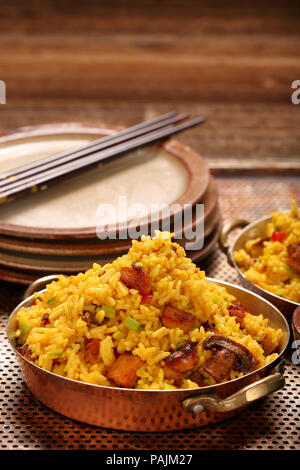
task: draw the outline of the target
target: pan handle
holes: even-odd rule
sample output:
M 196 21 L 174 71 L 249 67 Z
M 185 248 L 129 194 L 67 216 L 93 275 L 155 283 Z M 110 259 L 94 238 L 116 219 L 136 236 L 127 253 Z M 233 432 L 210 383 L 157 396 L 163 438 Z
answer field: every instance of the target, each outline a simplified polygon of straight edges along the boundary
M 32 283 L 31 283 L 24 293 L 23 298 L 24 300 L 30 296 L 35 292 L 39 291 L 46 287 L 47 284 L 53 281 L 57 281 L 59 279 L 59 275 L 50 275 L 39 278 Z
M 232 395 L 224 399 L 222 399 L 215 394 L 208 394 L 198 395 L 185 399 L 182 403 L 185 410 L 189 412 L 199 413 L 205 411 L 223 413 L 236 410 L 252 403 L 284 387 L 285 383 L 285 379 L 282 373 L 284 366 L 284 361 L 281 361 L 272 371 L 269 375 L 251 384 L 244 387 Z
M 227 256 L 228 263 L 233 267 L 233 263 L 230 254 L 229 250 L 228 237 L 231 232 L 236 228 L 243 228 L 248 225 L 249 225 L 250 222 L 244 219 L 232 219 L 224 225 L 219 237 L 219 246 L 220 248 Z

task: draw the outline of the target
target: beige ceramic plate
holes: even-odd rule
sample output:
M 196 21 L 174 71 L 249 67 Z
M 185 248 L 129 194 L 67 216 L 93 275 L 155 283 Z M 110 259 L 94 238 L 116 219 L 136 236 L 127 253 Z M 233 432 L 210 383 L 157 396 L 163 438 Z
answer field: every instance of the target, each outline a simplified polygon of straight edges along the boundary
M 96 213 L 99 203 L 110 203 L 117 207 L 119 194 L 127 196 L 128 205 L 135 203 L 143 203 L 148 207 L 156 203 L 166 203 L 193 204 L 204 196 L 209 184 L 209 171 L 201 156 L 176 140 L 169 140 L 161 145 L 146 147 L 130 154 L 116 162 L 111 162 L 96 171 L 89 171 L 63 182 L 57 183 L 44 192 L 29 195 L 9 204 L 0 206 L 0 234 L 32 238 L 54 239 L 95 238 L 98 219 Z M 61 151 L 79 146 L 102 135 L 107 135 L 115 132 L 116 128 L 104 125 L 94 127 L 77 124 L 54 124 L 20 129 L 10 135 L 0 138 L 0 160 L 1 172 Z M 119 214 L 119 222 L 127 223 L 123 215 Z M 106 219 L 108 226 L 111 221 L 109 214 Z
M 52 256 L 52 262 L 46 262 L 37 257 L 39 264 L 32 264 L 32 258 L 29 258 L 26 264 L 26 259 L 23 259 L 23 264 L 21 264 L 14 259 L 8 260 L 5 266 L 0 266 L 0 279 L 25 285 L 29 285 L 34 280 L 47 274 L 56 273 L 71 274 L 85 271 L 92 267 L 93 262 L 96 262 L 103 265 L 103 264 L 112 262 L 115 258 L 124 254 L 125 253 L 117 253 L 113 255 L 96 256 L 87 260 L 86 256 L 82 261 L 79 257 L 65 257 L 62 262 L 62 258 L 54 261 Z M 220 217 L 218 217 L 218 221 L 213 232 L 205 239 L 204 247 L 200 250 L 187 251 L 187 256 L 191 258 L 193 262 L 198 263 L 210 254 L 213 250 L 218 239 L 221 228 L 221 224 Z
M 23 253 L 0 251 L 0 266 L 16 270 L 20 270 L 30 272 L 44 272 L 55 273 L 59 272 L 70 273 L 84 271 L 90 268 L 94 262 L 101 264 L 112 262 L 117 257 L 125 254 L 128 250 L 122 250 L 116 253 L 105 253 L 101 255 L 83 256 L 74 255 L 74 254 L 67 256 L 46 255 Z M 213 234 L 209 235 L 204 242 L 204 247 L 200 250 L 194 250 L 190 251 L 189 256 L 194 257 L 196 252 L 198 253 L 206 248 L 207 243 L 210 241 L 210 236 L 215 234 L 216 227 L 216 223 L 219 223 L 219 217 L 217 217 L 215 223 Z M 181 240 L 175 240 L 184 246 L 187 241 L 188 240 L 185 239 Z
M 124 252 L 128 250 L 131 246 L 131 240 L 106 240 L 92 239 L 59 240 L 29 239 L 21 237 L 16 237 L 0 235 L 0 249 L 2 253 L 11 252 L 8 254 L 29 253 L 34 254 L 62 256 L 69 255 L 87 256 L 94 255 L 100 255 Z M 219 216 L 217 208 L 217 194 L 216 185 L 212 177 L 209 186 L 204 196 L 199 202 L 204 204 L 204 234 L 206 238 L 215 227 Z M 203 219 L 193 214 L 193 220 L 186 226 L 195 229 L 195 225 Z

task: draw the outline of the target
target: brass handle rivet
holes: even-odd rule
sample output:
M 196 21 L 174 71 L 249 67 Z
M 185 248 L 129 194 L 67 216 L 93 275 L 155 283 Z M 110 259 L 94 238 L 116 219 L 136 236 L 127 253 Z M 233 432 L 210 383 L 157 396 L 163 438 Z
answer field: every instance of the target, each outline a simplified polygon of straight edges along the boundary
M 192 409 L 193 413 L 198 414 L 204 411 L 204 407 L 200 404 L 196 404 L 198 405 L 194 405 Z

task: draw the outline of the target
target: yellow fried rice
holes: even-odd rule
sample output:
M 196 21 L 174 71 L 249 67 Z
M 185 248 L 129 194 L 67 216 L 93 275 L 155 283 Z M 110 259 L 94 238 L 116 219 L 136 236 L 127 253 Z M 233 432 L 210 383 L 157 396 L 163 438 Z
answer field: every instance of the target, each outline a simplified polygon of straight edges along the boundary
M 288 246 L 294 244 L 300 244 L 300 214 L 295 201 L 292 201 L 292 206 L 290 212 L 277 212 L 271 213 L 271 221 L 267 224 L 265 236 L 256 238 L 252 240 L 248 240 L 243 249 L 239 250 L 234 253 L 234 259 L 248 280 L 268 291 L 279 296 L 300 304 L 300 275 L 290 266 L 288 250 Z M 272 241 L 273 232 L 282 233 L 284 237 L 282 240 L 276 240 Z
M 201 367 L 213 352 L 203 349 L 203 341 L 213 332 L 204 330 L 203 323 L 209 321 L 214 327 L 216 332 L 237 342 L 249 349 L 257 362 L 257 367 L 261 367 L 274 360 L 278 353 L 265 354 L 262 344 L 266 345 L 268 350 L 275 351 L 282 336 L 282 331 L 271 328 L 262 314 L 246 314 L 242 328 L 234 316 L 229 316 L 228 306 L 236 300 L 225 289 L 206 280 L 205 273 L 192 263 L 181 246 L 173 242 L 171 233 L 157 231 L 155 237 L 142 237 L 142 241 L 133 241 L 129 253 L 102 267 L 96 263 L 87 272 L 68 277 L 60 276 L 58 281 L 50 283 L 42 294 L 37 294 L 30 308 L 21 308 L 16 315 L 20 326 L 15 334 L 19 345 L 26 344 L 30 349 L 32 361 L 42 368 L 65 377 L 93 384 L 115 386 L 107 377 L 107 371 L 118 355 L 127 352 L 137 356 L 143 361 L 137 372 L 136 389 L 169 389 L 176 388 L 172 379 L 167 380 L 164 376 L 164 366 L 166 358 L 181 345 L 188 341 L 195 343 L 198 357 L 197 369 L 201 371 L 207 385 L 215 383 L 214 379 Z M 149 303 L 141 303 L 142 297 L 137 290 L 128 288 L 120 279 L 120 270 L 134 264 L 140 267 L 151 277 L 153 297 Z M 161 317 L 164 306 L 171 303 L 175 307 L 195 315 L 197 320 L 193 329 L 185 333 L 179 328 L 168 328 L 162 325 Z M 95 365 L 85 361 L 84 346 L 88 339 L 100 339 L 99 360 Z M 199 387 L 186 375 L 180 388 L 188 389 Z M 138 330 L 129 329 L 126 320 L 129 316 L 141 326 Z M 82 317 L 88 313 L 92 313 L 98 324 L 89 325 Z M 46 313 L 50 323 L 41 327 L 41 320 Z M 239 377 L 243 373 L 232 370 L 230 380 Z

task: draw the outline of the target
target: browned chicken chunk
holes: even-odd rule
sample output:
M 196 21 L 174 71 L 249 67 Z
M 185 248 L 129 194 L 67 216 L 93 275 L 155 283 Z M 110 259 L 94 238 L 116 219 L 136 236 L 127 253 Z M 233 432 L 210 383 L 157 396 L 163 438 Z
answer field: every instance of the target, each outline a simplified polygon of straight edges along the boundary
M 173 382 L 176 387 L 180 387 L 184 378 L 184 376 L 181 372 L 177 372 L 170 367 L 166 366 L 164 368 L 164 375 L 165 379 L 169 380 L 173 380 Z
M 135 266 L 134 264 L 130 267 L 122 268 L 120 272 L 121 272 L 120 280 L 129 288 L 137 289 L 141 294 L 150 294 L 152 286 L 152 282 L 150 276 L 146 274 L 140 266 Z
M 207 386 L 207 383 L 204 382 L 205 378 L 201 373 L 199 370 L 197 370 L 193 372 L 192 373 L 189 377 L 189 379 L 196 383 L 199 387 L 202 387 Z
M 143 362 L 139 357 L 128 353 L 125 353 L 120 355 L 117 359 L 108 370 L 107 375 L 108 378 L 113 381 L 116 385 L 127 388 L 133 388 L 137 380 L 137 371 L 141 366 Z
M 84 356 L 85 361 L 93 364 L 97 364 L 99 361 L 99 356 L 100 340 L 96 339 L 91 339 L 86 342 Z
M 196 318 L 193 314 L 188 313 L 173 306 L 168 304 L 164 308 L 162 316 L 162 322 L 165 327 L 170 328 L 179 328 L 185 332 L 186 332 L 193 328 L 194 324 L 195 324 Z
M 198 360 L 196 349 L 195 351 L 196 343 L 189 342 L 178 350 L 179 351 L 174 351 L 171 355 L 166 358 L 164 369 L 164 375 L 166 379 L 171 380 L 173 379 L 176 386 L 180 386 L 184 378 L 184 374 L 194 369 L 197 364 Z

